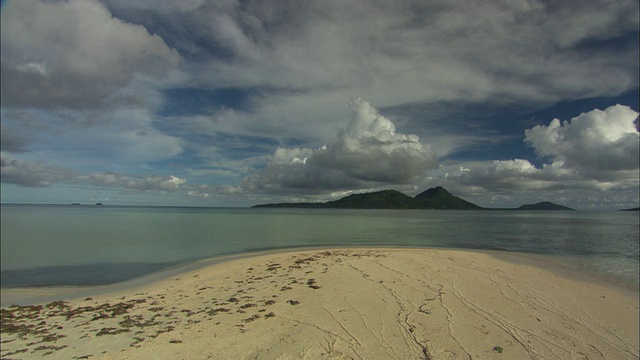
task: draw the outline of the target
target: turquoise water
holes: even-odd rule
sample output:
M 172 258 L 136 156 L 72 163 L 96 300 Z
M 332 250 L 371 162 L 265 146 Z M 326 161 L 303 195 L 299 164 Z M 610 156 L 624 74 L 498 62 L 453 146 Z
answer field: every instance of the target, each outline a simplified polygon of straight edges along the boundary
M 197 260 L 224 255 L 263 250 L 308 247 L 353 246 L 425 247 L 498 250 L 548 255 L 577 269 L 628 284 L 638 284 L 640 227 L 638 213 L 624 212 L 559 212 L 396 210 L 282 209 L 188 208 L 1 205 L 1 277 L 3 287 L 53 285 L 89 285 L 115 283 Z

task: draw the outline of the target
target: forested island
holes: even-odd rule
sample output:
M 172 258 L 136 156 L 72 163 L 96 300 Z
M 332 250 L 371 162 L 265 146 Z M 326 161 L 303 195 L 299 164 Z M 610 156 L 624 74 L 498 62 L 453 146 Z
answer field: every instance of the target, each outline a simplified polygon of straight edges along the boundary
M 499 210 L 488 208 L 484 208 L 458 197 L 452 194 L 441 186 L 438 186 L 427 190 L 413 197 L 411 197 L 396 190 L 385 190 L 368 193 L 353 194 L 337 200 L 319 203 L 281 203 L 263 204 L 252 206 L 255 208 L 331 208 L 354 209 L 427 209 L 450 210 Z M 568 210 L 573 211 L 574 209 L 549 202 L 539 202 L 541 203 L 523 205 L 517 208 L 509 209 L 499 209 L 500 210 Z

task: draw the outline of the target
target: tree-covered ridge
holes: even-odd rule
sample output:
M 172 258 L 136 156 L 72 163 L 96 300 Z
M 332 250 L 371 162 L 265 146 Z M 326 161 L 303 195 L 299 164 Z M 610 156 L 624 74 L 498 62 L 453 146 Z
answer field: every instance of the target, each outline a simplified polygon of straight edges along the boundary
M 576 210 L 571 208 L 546 201 L 542 202 L 541 202 L 534 204 L 527 204 L 523 205 L 516 209 L 517 210 L 567 210 L 571 211 Z
M 438 186 L 427 190 L 415 196 L 415 199 L 420 203 L 420 208 L 429 209 L 456 209 L 460 210 L 479 209 L 483 209 L 477 205 L 455 196 L 442 187 Z
M 442 187 L 438 186 L 427 190 L 413 197 L 404 194 L 396 190 L 385 190 L 368 193 L 353 194 L 337 200 L 320 203 L 279 203 L 255 205 L 256 208 L 332 208 L 355 209 L 437 209 L 460 210 L 479 210 L 486 209 L 453 195 L 448 191 Z M 519 208 L 510 210 L 574 210 L 570 208 L 548 202 L 541 202 L 541 203 L 530 205 L 524 205 Z
M 481 207 L 466 201 L 453 195 L 441 187 L 436 187 L 428 190 L 414 197 L 408 196 L 396 190 L 385 190 L 368 193 L 353 194 L 340 199 L 323 203 L 282 203 L 257 205 L 253 207 L 274 207 L 297 208 L 334 208 L 357 209 L 481 209 Z

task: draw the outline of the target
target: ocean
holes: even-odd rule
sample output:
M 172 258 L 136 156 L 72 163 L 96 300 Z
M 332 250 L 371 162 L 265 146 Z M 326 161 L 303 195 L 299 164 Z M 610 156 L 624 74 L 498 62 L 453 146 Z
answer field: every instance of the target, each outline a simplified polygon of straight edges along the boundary
M 375 210 L 207 208 L 33 205 L 2 205 L 0 209 L 1 243 L 1 286 L 5 288 L 31 286 L 76 285 L 100 285 L 117 283 L 203 260 L 228 255 L 276 249 L 338 247 L 414 247 L 491 250 L 527 253 L 582 273 L 587 273 L 621 285 L 637 288 L 639 279 L 639 251 L 640 221 L 637 212 L 543 211 L 508 211 Z

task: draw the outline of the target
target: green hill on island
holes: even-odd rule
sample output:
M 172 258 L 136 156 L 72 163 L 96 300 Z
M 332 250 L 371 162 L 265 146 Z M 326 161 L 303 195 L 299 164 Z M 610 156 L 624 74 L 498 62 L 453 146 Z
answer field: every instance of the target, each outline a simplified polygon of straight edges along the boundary
M 466 209 L 483 209 L 478 206 L 455 196 L 450 193 L 442 187 L 435 187 L 413 197 L 408 196 L 396 190 L 385 190 L 368 193 L 353 194 L 337 200 L 321 203 L 282 203 L 257 205 L 253 207 L 284 208 L 333 208 L 356 209 L 457 209 L 461 210 Z
M 411 209 L 416 207 L 415 199 L 395 190 L 385 190 L 369 193 L 353 194 L 343 198 L 325 203 L 326 207 L 333 208 L 349 208 L 372 209 Z
M 493 209 L 484 208 L 453 195 L 443 187 L 439 186 L 427 190 L 413 197 L 404 194 L 396 190 L 385 190 L 368 193 L 353 194 L 337 200 L 320 203 L 278 203 L 255 205 L 254 208 L 330 208 L 353 209 L 436 209 L 459 210 L 495 210 Z M 541 203 L 529 205 L 524 205 L 516 209 L 500 209 L 503 210 L 575 210 L 564 206 L 555 204 L 549 202 L 541 202 Z
M 334 208 L 357 209 L 415 209 L 417 204 L 415 199 L 395 190 L 384 190 L 378 192 L 354 194 L 345 197 L 338 200 L 321 203 L 281 203 L 256 205 L 252 207 L 287 208 Z
M 516 209 L 517 210 L 563 210 L 574 211 L 576 210 L 565 206 L 545 201 L 544 202 L 540 202 L 535 204 L 527 204 L 523 205 Z
M 438 186 L 427 190 L 415 196 L 415 200 L 417 200 L 419 204 L 419 208 L 426 209 L 445 209 L 468 210 L 478 210 L 483 208 L 477 205 L 455 196 L 442 187 Z

